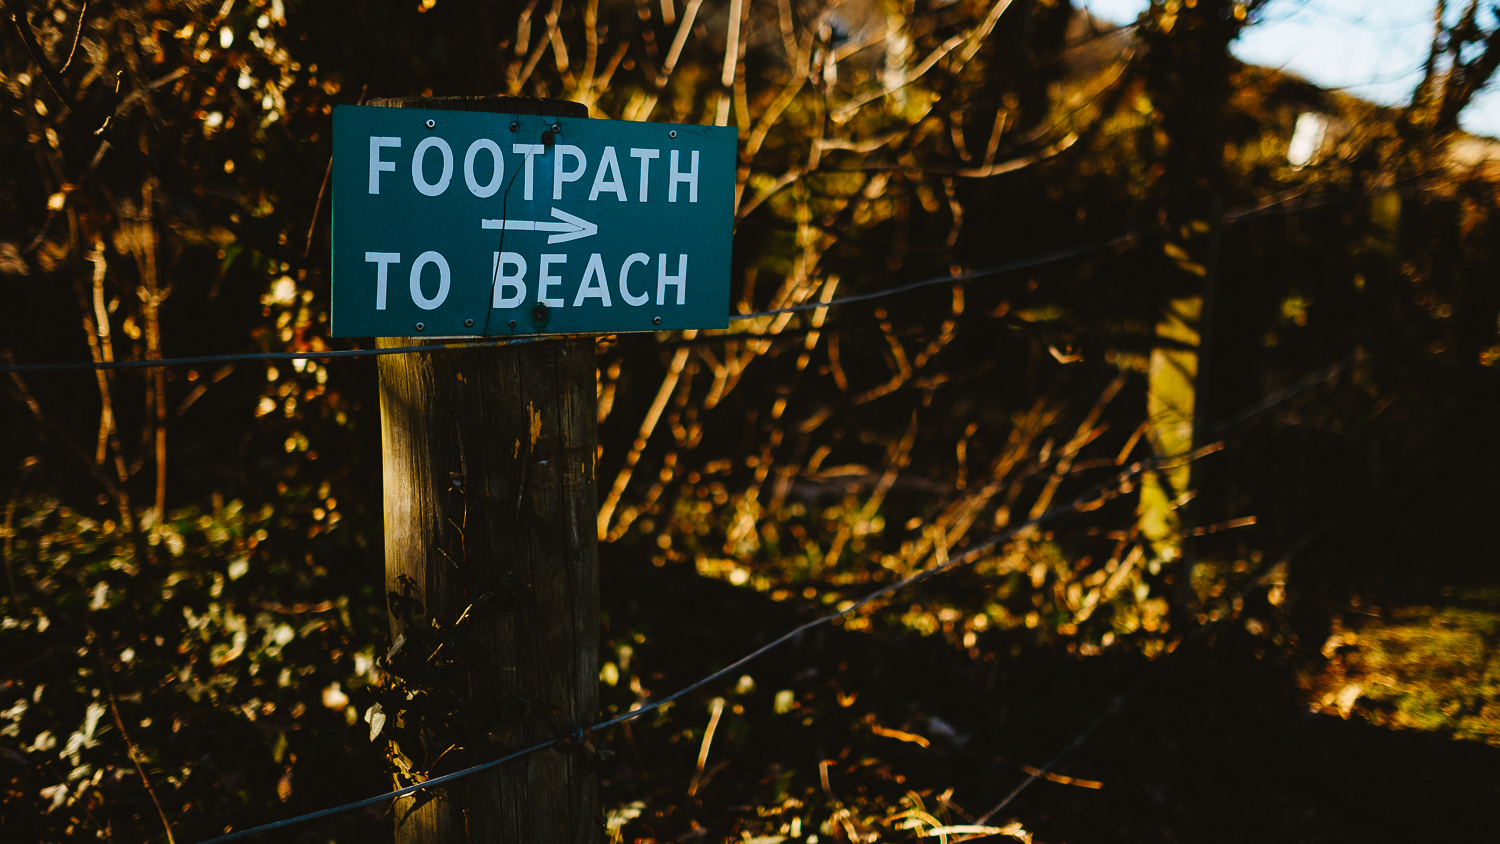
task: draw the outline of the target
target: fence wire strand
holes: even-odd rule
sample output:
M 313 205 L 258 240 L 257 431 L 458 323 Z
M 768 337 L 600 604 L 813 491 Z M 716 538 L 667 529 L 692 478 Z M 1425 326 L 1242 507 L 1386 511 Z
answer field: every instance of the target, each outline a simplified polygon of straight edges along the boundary
M 442 343 L 385 348 L 289 352 L 252 352 L 155 359 L 58 363 L 0 363 L 0 372 L 12 373 L 141 369 L 255 361 L 296 360 L 332 360 L 428 352 L 447 349 L 471 349 L 539 342 L 556 339 L 565 335 L 535 335 L 500 339 L 485 337 Z M 958 284 L 1058 262 L 1166 233 L 1164 226 L 1150 226 L 1132 229 L 1120 234 L 1080 242 L 1048 252 L 961 273 L 922 279 L 871 292 L 837 298 L 826 302 L 810 301 L 775 309 L 730 315 L 730 323 L 878 300 L 933 286 Z M 1364 191 L 1316 196 L 1298 204 L 1293 201 L 1306 198 L 1303 194 L 1284 196 L 1254 207 L 1228 212 L 1224 217 L 1225 224 L 1275 214 L 1283 214 L 1362 197 Z M 714 337 L 763 336 L 754 332 L 715 335 Z

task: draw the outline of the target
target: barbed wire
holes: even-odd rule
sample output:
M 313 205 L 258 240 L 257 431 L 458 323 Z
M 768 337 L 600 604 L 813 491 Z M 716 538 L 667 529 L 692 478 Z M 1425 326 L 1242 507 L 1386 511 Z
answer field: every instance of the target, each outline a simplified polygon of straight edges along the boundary
M 156 359 L 64 363 L 0 364 L 0 372 L 95 371 L 216 364 L 251 361 L 292 360 L 315 360 L 371 357 L 443 350 L 495 347 L 547 341 L 569 336 L 560 334 L 498 339 L 477 339 L 454 342 L 371 349 L 285 352 L 254 352 Z M 830 308 L 889 297 L 931 286 L 960 283 L 1064 260 L 1143 237 L 1140 231 L 1091 241 L 1073 247 L 955 275 L 932 277 L 882 290 L 833 299 L 826 302 L 812 301 L 777 309 L 730 315 L 729 322 L 740 322 L 823 308 Z M 716 337 L 764 337 L 758 332 L 712 335 Z
M 500 341 L 471 341 L 455 343 L 419 345 L 386 348 L 287 352 L 253 352 L 195 356 L 176 358 L 105 361 L 88 363 L 0 364 L 0 372 L 29 372 L 136 369 L 254 361 L 343 359 L 361 357 L 373 357 L 435 350 L 475 348 L 503 345 L 516 345 L 553 339 L 557 336 L 542 335 L 522 337 Z
M 1130 464 L 1105 481 L 1097 483 L 1068 502 L 1049 509 L 970 548 L 962 554 L 874 591 L 848 606 L 803 623 L 727 665 L 665 697 L 589 727 L 537 743 L 496 759 L 369 798 L 204 840 L 198 844 L 222 844 L 403 797 L 475 774 L 528 754 L 625 723 L 645 715 L 732 674 L 772 650 L 794 640 L 810 630 L 848 616 L 895 593 L 984 558 L 989 551 L 1010 540 L 1033 533 L 1037 528 L 1059 517 L 1086 508 L 1092 510 L 1127 491 L 1129 480 L 1145 472 L 1188 464 L 1227 447 L 1222 439 L 1181 455 L 1151 458 Z M 1219 436 L 1318 384 L 1327 382 L 1368 358 L 1357 352 L 1312 373 L 1207 429 Z M 1120 702 L 1095 722 L 1048 765 L 1053 765 L 1119 708 Z M 1018 789 L 985 817 L 998 811 L 1019 793 Z M 1149 677 L 1128 694 L 1132 695 L 1149 681 Z
M 467 339 L 449 343 L 434 343 L 386 348 L 284 352 L 250 352 L 153 359 L 58 363 L 0 363 L 0 372 L 12 373 L 141 369 L 259 361 L 292 360 L 333 360 L 458 349 L 486 348 L 549 341 L 571 335 L 534 335 L 499 339 L 483 338 Z M 1119 234 L 1084 241 L 1048 252 L 957 274 L 931 277 L 879 290 L 822 301 L 810 301 L 768 310 L 730 315 L 729 322 L 742 322 L 788 314 L 837 307 L 882 299 L 934 286 L 958 284 L 1058 262 L 1166 233 L 1166 226 L 1153 225 L 1134 228 Z M 1307 202 L 1290 204 L 1309 195 L 1304 192 L 1283 195 L 1256 206 L 1229 212 L 1224 215 L 1225 224 L 1267 215 L 1286 213 L 1361 197 L 1368 192 L 1354 192 L 1320 195 Z M 762 337 L 767 335 L 752 331 L 712 335 L 712 337 Z M 820 329 L 828 332 L 837 326 L 830 326 Z

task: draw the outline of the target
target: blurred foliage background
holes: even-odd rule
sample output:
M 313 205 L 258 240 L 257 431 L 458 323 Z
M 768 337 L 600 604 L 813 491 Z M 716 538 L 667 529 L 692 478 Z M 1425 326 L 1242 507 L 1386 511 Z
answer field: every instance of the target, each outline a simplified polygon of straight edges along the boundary
M 1484 839 L 1500 816 L 1500 588 L 1494 531 L 1499 293 L 1496 141 L 1459 133 L 1457 116 L 1500 64 L 1500 44 L 1478 4 L 1435 32 L 1431 62 L 1409 108 L 1385 109 L 1231 58 L 1226 47 L 1272 3 L 1166 0 L 1122 28 L 1061 0 L 532 0 L 520 2 L 8 1 L 0 54 L 0 350 L 7 364 L 306 351 L 298 361 L 92 372 L 6 372 L 0 450 L 5 584 L 0 596 L 0 825 L 6 840 L 192 840 L 368 795 L 440 772 L 403 770 L 363 717 L 388 685 L 374 364 L 320 359 L 328 316 L 327 182 L 332 108 L 379 96 L 509 94 L 579 100 L 598 118 L 737 125 L 741 150 L 732 298 L 741 315 L 932 281 L 886 299 L 737 321 L 729 331 L 599 338 L 605 714 L 659 698 L 804 620 L 958 555 L 1153 456 L 1168 462 L 1118 487 L 1111 500 L 1014 535 L 965 568 L 852 614 L 724 683 L 606 736 L 604 833 L 613 841 L 1107 840 Z M 382 840 L 391 822 L 373 809 L 287 831 L 295 840 Z M 1038 783 L 991 818 L 987 810 L 1032 778 Z M 1198 460 L 1170 460 L 1216 442 L 1224 448 Z

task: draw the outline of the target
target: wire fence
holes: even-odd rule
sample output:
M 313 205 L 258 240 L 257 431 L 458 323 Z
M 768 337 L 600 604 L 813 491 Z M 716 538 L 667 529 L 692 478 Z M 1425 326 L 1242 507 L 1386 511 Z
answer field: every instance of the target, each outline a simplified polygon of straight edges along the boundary
M 1067 515 L 1095 507 L 1125 494 L 1133 478 L 1148 472 L 1193 462 L 1227 445 L 1221 440 L 1176 457 L 1156 457 L 1131 463 L 1072 499 L 979 543 L 958 556 L 876 590 L 851 605 L 806 622 L 722 668 L 662 698 L 627 713 L 524 747 L 493 760 L 372 797 L 212 838 L 201 844 L 216 844 L 270 833 L 436 788 L 545 749 L 639 718 L 741 670 L 745 665 L 819 627 L 830 624 L 938 576 L 979 561 L 1010 540 L 1030 535 L 1044 525 Z M 260 352 L 112 361 L 31 363 L 0 360 L 0 372 L 21 373 L 116 370 L 140 370 L 259 361 L 329 361 L 438 351 L 489 348 L 550 341 L 556 337 L 543 335 L 499 339 L 484 337 L 386 348 Z M 866 293 L 729 316 L 731 324 L 882 300 L 930 287 L 958 285 L 1064 261 L 1168 233 L 1164 226 L 1149 226 L 1066 245 L 1045 253 L 964 272 L 921 279 Z M 1205 429 L 1208 438 L 1218 437 L 1309 390 L 1332 380 L 1362 362 L 1361 356 L 1354 355 L 1317 370 Z M 1160 662 L 1039 770 L 1009 793 L 1000 803 L 977 820 L 980 825 L 1007 807 L 1028 785 L 1046 774 L 1162 672 Z M 1361 198 L 1361 192 L 1339 194 L 1282 196 L 1256 206 L 1229 212 L 1221 220 L 1226 224 Z M 76 99 L 71 96 L 26 27 L 21 27 L 22 39 L 50 85 L 73 114 L 83 115 Z M 107 120 L 96 132 L 123 155 L 150 166 L 145 156 L 111 140 Z M 85 6 L 63 71 L 70 65 L 84 29 Z M 753 330 L 709 335 L 709 339 L 770 336 Z M 238 222 L 211 212 L 217 222 L 240 234 Z M 1325 525 L 1282 557 L 1299 552 L 1326 529 Z M 192 190 L 176 190 L 194 204 L 204 206 Z M 1352 505 L 1347 502 L 1333 518 L 1341 516 Z M 1205 625 L 1193 634 L 1200 637 L 1209 628 Z M 681 32 L 691 25 L 690 13 Z
M 639 718 L 740 670 L 747 664 L 814 629 L 829 624 L 947 572 L 979 561 L 1005 542 L 1034 533 L 1039 527 L 1070 513 L 1095 508 L 1128 491 L 1130 480 L 1144 473 L 1190 463 L 1226 446 L 1222 439 L 1184 455 L 1152 458 L 1134 462 L 1065 503 L 982 541 L 960 555 L 874 591 L 852 604 L 804 623 L 716 671 L 664 697 L 622 715 L 519 749 L 496 759 L 361 800 L 203 840 L 200 844 L 218 844 L 260 835 L 393 800 L 456 781 L 556 745 Z M 0 363 L 0 372 L 14 373 L 143 369 L 255 361 L 304 360 L 327 361 L 459 349 L 486 348 L 542 342 L 556 338 L 547 334 L 503 339 L 475 339 L 384 348 L 286 352 L 259 352 L 152 359 L 66 363 Z M 1134 228 L 1123 233 L 1074 243 L 1045 253 L 956 274 L 926 278 L 880 290 L 821 301 L 807 301 L 776 309 L 731 315 L 730 322 L 741 322 L 874 301 L 940 285 L 955 285 L 1064 261 L 1167 233 L 1165 226 Z M 1310 389 L 1328 382 L 1362 361 L 1358 353 L 1312 372 L 1252 405 L 1204 429 L 1209 437 L 1217 437 Z M 1156 677 L 1160 665 L 1118 699 L 1058 754 L 977 821 L 981 825 L 1004 808 L 1030 784 L 1045 774 Z M 1313 195 L 1299 194 L 1278 197 L 1258 206 L 1229 212 L 1222 219 L 1227 223 L 1360 198 L 1361 193 Z M 730 332 L 709 337 L 764 336 L 760 332 Z
M 584 728 L 537 743 L 493 760 L 373 797 L 207 839 L 198 844 L 219 844 L 256 836 L 392 800 L 444 785 L 498 766 L 514 759 L 639 718 L 736 672 L 754 660 L 816 628 L 827 625 L 902 591 L 958 568 L 978 562 L 1007 541 L 1032 534 L 1040 527 L 1069 513 L 1092 510 L 1128 491 L 1130 480 L 1146 472 L 1183 466 L 1227 447 L 1221 439 L 1182 455 L 1150 458 L 1129 465 L 1070 500 L 976 544 L 962 554 L 879 589 L 848 606 L 803 623 L 718 670 L 666 696 L 631 711 Z M 1326 383 L 1368 358 L 1357 353 L 1316 370 L 1284 389 L 1207 428 L 1216 438 L 1319 384 Z M 1155 670 L 1112 705 L 1059 754 L 978 821 L 982 823 L 1009 804 L 1030 782 L 1041 776 L 1075 748 L 1156 676 Z

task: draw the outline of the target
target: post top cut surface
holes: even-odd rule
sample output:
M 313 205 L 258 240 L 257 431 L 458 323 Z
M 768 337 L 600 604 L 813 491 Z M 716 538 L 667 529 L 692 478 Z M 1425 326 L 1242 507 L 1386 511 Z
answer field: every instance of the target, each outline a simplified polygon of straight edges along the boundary
M 614 121 L 559 114 L 571 103 L 481 97 L 472 104 L 487 111 L 453 111 L 453 99 L 432 101 L 438 108 L 412 108 L 422 100 L 389 101 L 404 107 L 340 106 L 334 112 L 332 322 L 333 336 L 460 337 L 563 333 L 609 333 L 727 326 L 729 282 L 737 140 L 734 128 Z

